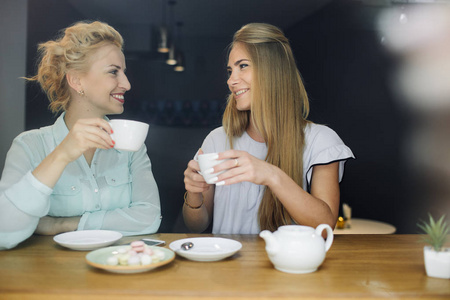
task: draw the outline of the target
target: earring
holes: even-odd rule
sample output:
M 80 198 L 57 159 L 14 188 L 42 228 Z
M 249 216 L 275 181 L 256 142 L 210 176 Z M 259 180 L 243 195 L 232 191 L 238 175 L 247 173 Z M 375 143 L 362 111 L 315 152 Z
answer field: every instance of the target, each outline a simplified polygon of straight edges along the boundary
M 78 93 L 80 96 L 84 96 L 85 94 L 86 93 L 82 90 L 79 90 Z

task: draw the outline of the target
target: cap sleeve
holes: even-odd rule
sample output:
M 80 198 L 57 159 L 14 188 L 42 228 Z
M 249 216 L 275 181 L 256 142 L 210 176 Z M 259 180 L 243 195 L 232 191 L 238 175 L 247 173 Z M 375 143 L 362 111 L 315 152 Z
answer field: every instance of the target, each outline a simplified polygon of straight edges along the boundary
M 341 181 L 344 173 L 344 165 L 347 160 L 355 158 L 350 148 L 344 144 L 342 140 L 335 131 L 328 127 L 323 125 L 309 124 L 305 131 L 305 147 L 303 161 L 304 175 L 306 173 L 304 185 L 308 187 L 308 192 L 311 185 L 312 171 L 313 166 L 329 164 L 335 162 L 339 162 L 339 182 Z

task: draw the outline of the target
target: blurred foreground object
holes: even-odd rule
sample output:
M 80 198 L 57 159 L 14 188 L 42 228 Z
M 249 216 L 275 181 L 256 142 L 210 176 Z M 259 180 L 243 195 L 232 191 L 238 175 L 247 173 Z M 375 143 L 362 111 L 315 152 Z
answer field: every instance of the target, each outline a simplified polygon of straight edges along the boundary
M 450 4 L 431 4 L 424 5 L 409 5 L 392 8 L 385 11 L 378 17 L 378 26 L 382 43 L 398 61 L 397 69 L 393 73 L 391 84 L 392 89 L 397 95 L 403 108 L 410 115 L 409 134 L 404 138 L 402 151 L 408 167 L 402 179 L 408 182 L 409 194 L 404 196 L 408 198 L 408 205 L 402 208 L 409 214 L 401 221 L 410 223 L 428 210 L 434 213 L 450 213 L 450 32 Z
M 438 112 L 442 109 L 450 110 L 450 5 L 431 4 L 429 5 L 415 5 L 390 9 L 381 14 L 378 20 L 378 26 L 381 32 L 383 44 L 395 54 L 400 56 L 402 60 L 394 79 L 393 86 L 413 108 L 431 112 Z

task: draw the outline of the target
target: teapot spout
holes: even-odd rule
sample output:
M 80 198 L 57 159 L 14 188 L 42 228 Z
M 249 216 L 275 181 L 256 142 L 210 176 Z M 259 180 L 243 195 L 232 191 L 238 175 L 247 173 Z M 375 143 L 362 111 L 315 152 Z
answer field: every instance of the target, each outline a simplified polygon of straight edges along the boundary
M 279 252 L 280 248 L 279 243 L 277 239 L 273 234 L 273 233 L 267 230 L 264 230 L 258 235 L 265 240 L 266 244 L 266 250 L 269 255 L 275 255 Z

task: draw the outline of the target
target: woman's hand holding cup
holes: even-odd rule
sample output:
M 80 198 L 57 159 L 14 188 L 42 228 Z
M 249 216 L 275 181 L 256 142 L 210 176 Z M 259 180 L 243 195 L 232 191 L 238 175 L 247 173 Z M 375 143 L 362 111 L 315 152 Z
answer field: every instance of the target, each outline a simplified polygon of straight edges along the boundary
M 226 170 L 219 171 L 215 171 L 214 168 L 216 166 L 227 160 L 228 159 L 225 159 L 219 160 L 219 154 L 215 153 L 210 153 L 206 154 L 202 154 L 198 155 L 198 161 L 200 169 L 200 173 L 208 184 L 214 184 L 218 181 L 218 176 L 226 171 Z
M 107 121 L 99 118 L 94 118 L 90 119 L 80 119 L 74 124 L 65 138 L 57 147 L 60 152 L 64 154 L 65 158 L 69 163 L 75 160 L 88 150 L 94 148 L 109 149 L 113 147 L 113 142 L 110 136 L 112 129 Z
M 214 180 L 216 186 L 225 185 L 229 185 L 245 181 L 260 185 L 268 185 L 276 171 L 276 167 L 263 160 L 259 159 L 245 151 L 235 150 L 228 150 L 217 154 L 219 155 L 217 159 L 221 162 L 213 168 L 217 176 Z
M 208 189 L 210 184 L 214 184 L 218 186 L 232 184 L 244 181 L 248 181 L 257 184 L 266 184 L 267 179 L 274 170 L 272 170 L 273 166 L 255 157 L 244 151 L 233 150 L 229 150 L 219 153 L 211 153 L 205 154 L 200 150 L 197 155 L 198 161 L 194 160 L 190 161 L 185 172 L 185 186 L 187 191 L 192 192 L 199 193 Z
M 187 168 L 184 173 L 185 177 L 184 180 L 185 184 L 185 188 L 188 192 L 197 193 L 201 193 L 208 190 L 210 185 L 206 182 L 201 172 L 198 160 L 191 160 L 188 164 Z M 198 152 L 198 156 L 203 155 L 202 148 Z

